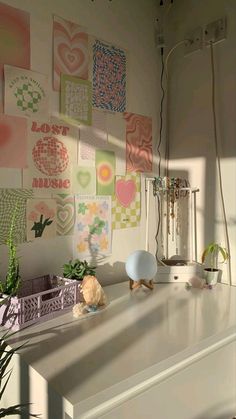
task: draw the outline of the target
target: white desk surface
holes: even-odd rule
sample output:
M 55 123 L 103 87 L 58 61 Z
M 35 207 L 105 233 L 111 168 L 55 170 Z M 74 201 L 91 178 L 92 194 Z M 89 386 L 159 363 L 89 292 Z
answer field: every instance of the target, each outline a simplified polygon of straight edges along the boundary
M 14 341 L 29 342 L 21 351 L 23 359 L 43 377 L 74 411 L 85 412 L 88 407 L 94 407 L 134 387 L 171 367 L 217 343 L 236 335 L 236 288 L 219 284 L 212 290 L 185 290 L 185 283 L 171 284 L 156 284 L 153 292 L 146 289 L 130 292 L 128 282 L 104 287 L 110 303 L 106 309 L 85 319 L 74 319 L 71 311 L 50 321 L 29 327 L 15 335 Z

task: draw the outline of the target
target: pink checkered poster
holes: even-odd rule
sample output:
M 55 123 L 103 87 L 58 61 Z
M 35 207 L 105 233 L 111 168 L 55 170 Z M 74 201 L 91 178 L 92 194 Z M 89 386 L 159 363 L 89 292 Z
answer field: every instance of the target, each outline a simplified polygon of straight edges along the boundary
M 23 185 L 39 191 L 45 190 L 65 193 L 71 191 L 71 165 L 76 163 L 77 149 L 77 129 L 58 120 L 41 122 L 43 121 L 28 121 L 28 168 L 25 172 L 23 178 Z

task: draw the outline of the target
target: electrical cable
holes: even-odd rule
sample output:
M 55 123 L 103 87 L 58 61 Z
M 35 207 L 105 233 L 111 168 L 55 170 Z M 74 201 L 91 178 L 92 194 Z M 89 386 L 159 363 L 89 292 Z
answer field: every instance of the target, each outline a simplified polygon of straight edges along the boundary
M 162 93 L 160 104 L 160 115 L 159 113 L 160 120 L 159 137 L 159 141 L 157 147 L 158 159 L 158 175 L 160 178 L 161 170 L 161 155 L 160 148 L 162 141 L 163 121 L 163 105 L 165 96 L 165 92 L 163 84 L 164 72 L 164 51 L 162 47 L 161 49 L 161 70 L 160 85 Z
M 231 261 L 230 246 L 230 242 L 229 237 L 227 220 L 226 213 L 224 197 L 222 180 L 221 163 L 219 154 L 218 145 L 218 140 L 216 116 L 216 110 L 215 87 L 215 74 L 214 51 L 213 44 L 214 43 L 210 42 L 211 60 L 212 82 L 212 103 L 213 123 L 214 137 L 214 141 L 216 156 L 218 175 L 219 181 L 220 195 L 223 215 L 225 234 L 227 251 L 229 256 L 228 264 L 228 268 L 229 284 L 232 285 Z
M 190 40 L 189 39 L 186 39 L 182 40 L 175 44 L 170 50 L 167 55 L 165 59 L 165 69 L 166 79 L 168 79 L 168 61 L 170 56 L 176 48 L 183 44 L 186 44 L 186 42 L 190 42 Z
M 160 120 L 159 137 L 159 141 L 157 146 L 158 162 L 158 175 L 160 178 L 161 172 L 161 156 L 160 147 L 162 142 L 163 120 L 163 105 L 165 96 L 165 92 L 163 84 L 164 72 L 164 50 L 165 49 L 161 48 L 161 69 L 160 86 L 162 93 L 160 104 L 160 115 L 159 113 Z M 159 242 L 158 238 L 160 229 L 160 225 L 161 221 L 160 216 L 160 198 L 158 194 L 156 196 L 157 201 L 158 217 L 158 219 L 157 228 L 155 236 L 156 248 L 155 256 L 157 261 L 160 262 L 159 257 L 158 259 Z
M 168 61 L 171 55 L 176 48 L 190 40 L 185 39 L 180 41 L 171 48 L 164 61 L 164 50 L 162 46 L 161 51 L 161 70 L 160 85 L 162 93 L 160 104 L 160 121 L 159 138 L 159 142 L 157 146 L 158 162 L 158 175 L 160 178 L 161 172 L 161 155 L 160 148 L 162 143 L 163 123 L 163 107 L 165 96 L 167 97 L 168 81 Z M 158 260 L 157 256 L 159 244 L 158 239 L 160 228 L 160 198 L 161 197 L 157 196 L 158 214 L 158 220 L 157 231 L 155 236 L 156 246 L 156 259 Z M 166 144 L 165 160 L 167 161 L 168 155 L 168 145 Z M 164 72 L 166 75 L 166 91 L 163 83 L 164 76 Z
M 189 39 L 185 39 L 176 43 L 169 51 L 165 59 L 164 68 L 165 68 L 166 84 L 166 107 L 167 111 L 166 112 L 167 114 L 166 119 L 168 115 L 168 61 L 171 55 L 175 50 L 175 49 L 184 44 L 186 44 L 186 42 L 190 42 L 190 40 Z M 169 175 L 169 150 L 168 131 L 166 127 L 166 136 L 165 151 L 165 176 L 168 177 Z M 168 126 L 168 122 L 167 120 L 166 126 L 167 128 Z

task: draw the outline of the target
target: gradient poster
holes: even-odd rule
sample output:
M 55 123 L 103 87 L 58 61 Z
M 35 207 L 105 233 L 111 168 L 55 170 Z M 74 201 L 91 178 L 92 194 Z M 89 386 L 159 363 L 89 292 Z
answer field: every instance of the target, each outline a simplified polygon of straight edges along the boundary
M 21 68 L 30 69 L 30 15 L 26 12 L 7 5 L 0 2 L 0 112 L 3 112 L 3 86 L 4 64 L 21 67 Z

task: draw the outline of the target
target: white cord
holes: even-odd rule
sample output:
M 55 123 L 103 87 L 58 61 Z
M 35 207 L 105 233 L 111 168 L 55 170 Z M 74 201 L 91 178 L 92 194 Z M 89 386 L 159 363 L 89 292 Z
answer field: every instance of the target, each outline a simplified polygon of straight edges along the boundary
M 222 207 L 223 216 L 225 233 L 226 241 L 226 245 L 229 256 L 228 263 L 228 268 L 229 284 L 232 285 L 231 263 L 230 244 L 229 238 L 227 221 L 226 214 L 224 198 L 222 180 L 221 167 L 221 163 L 219 154 L 218 145 L 217 125 L 216 121 L 215 90 L 215 79 L 214 56 L 214 51 L 213 44 L 211 41 L 210 43 L 211 59 L 212 81 L 212 106 L 213 120 L 214 138 L 216 157 L 218 174 L 220 191 L 220 195 Z
M 168 61 L 171 55 L 175 50 L 175 49 L 184 44 L 186 44 L 186 42 L 190 42 L 190 40 L 188 39 L 184 39 L 175 44 L 169 51 L 165 59 L 164 67 L 165 71 L 166 79 L 166 111 L 167 109 L 166 116 L 167 121 L 166 124 L 166 140 L 165 159 L 166 164 L 165 171 L 165 176 L 168 177 L 169 175 L 169 150 L 168 131 L 168 85 Z
M 170 57 L 170 56 L 176 48 L 183 44 L 185 44 L 190 41 L 189 39 L 185 39 L 183 40 L 182 40 L 175 44 L 170 50 L 167 55 L 165 59 L 165 71 L 166 77 L 168 80 L 168 61 Z

